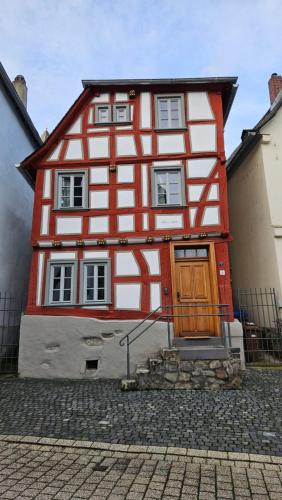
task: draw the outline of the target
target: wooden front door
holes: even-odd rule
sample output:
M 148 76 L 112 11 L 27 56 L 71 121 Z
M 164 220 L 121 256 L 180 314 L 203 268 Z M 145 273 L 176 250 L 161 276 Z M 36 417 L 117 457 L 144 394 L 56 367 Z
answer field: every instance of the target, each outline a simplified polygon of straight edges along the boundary
M 188 260 L 176 261 L 176 304 L 183 305 L 187 304 L 187 307 L 179 307 L 175 308 L 175 314 L 190 315 L 189 317 L 178 317 L 176 321 L 176 334 L 180 336 L 187 337 L 211 335 L 215 335 L 215 319 L 211 316 L 202 316 L 215 312 L 212 307 L 206 307 L 205 304 L 212 304 L 212 296 L 209 263 L 208 259 L 202 260 Z

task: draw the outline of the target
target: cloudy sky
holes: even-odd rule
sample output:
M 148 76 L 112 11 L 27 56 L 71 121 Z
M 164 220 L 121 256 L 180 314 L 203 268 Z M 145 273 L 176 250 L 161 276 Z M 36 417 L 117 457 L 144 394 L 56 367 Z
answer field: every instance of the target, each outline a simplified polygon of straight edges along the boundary
M 50 132 L 82 90 L 81 79 L 231 76 L 239 76 L 239 88 L 226 129 L 226 147 L 229 154 L 238 143 L 242 129 L 252 127 L 269 106 L 267 82 L 272 72 L 282 73 L 282 0 L 169 0 L 0 0 L 0 58 L 11 80 L 19 73 L 25 76 L 28 87 L 28 110 L 40 133 L 47 127 Z

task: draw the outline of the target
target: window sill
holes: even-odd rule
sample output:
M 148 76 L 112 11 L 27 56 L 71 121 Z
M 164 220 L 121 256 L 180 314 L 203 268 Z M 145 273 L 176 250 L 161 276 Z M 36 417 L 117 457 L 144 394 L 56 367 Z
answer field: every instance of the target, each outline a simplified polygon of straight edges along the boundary
M 112 302 L 98 303 L 92 302 L 94 303 L 64 303 L 50 304 L 46 303 L 41 306 L 44 307 L 76 307 L 95 306 L 102 306 L 100 307 L 108 306 L 112 305 Z
M 179 131 L 183 131 L 187 130 L 187 127 L 180 127 L 178 128 L 155 128 L 154 131 L 157 132 L 162 132 Z
M 66 212 L 83 211 L 87 211 L 90 209 L 87 207 L 82 207 L 84 208 L 76 207 L 64 207 L 60 208 L 56 207 L 51 209 L 53 210 L 51 211 L 58 212 L 62 212 L 60 211 Z
M 164 205 L 166 206 L 162 205 L 158 206 L 159 205 L 152 205 L 151 208 L 154 209 L 184 209 L 188 207 L 189 206 L 185 204 L 183 205 Z
M 92 125 L 102 128 L 100 127 L 107 126 L 122 126 L 131 125 L 134 123 L 131 121 L 128 121 L 124 122 L 110 122 L 100 123 L 96 122 Z

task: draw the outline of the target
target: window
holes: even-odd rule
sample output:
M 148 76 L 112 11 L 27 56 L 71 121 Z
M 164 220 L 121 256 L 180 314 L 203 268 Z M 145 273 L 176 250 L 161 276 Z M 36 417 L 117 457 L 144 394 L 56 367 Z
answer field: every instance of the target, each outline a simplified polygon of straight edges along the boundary
M 177 96 L 156 96 L 156 128 L 163 129 L 176 129 L 184 127 L 184 112 L 183 95 Z
M 113 113 L 114 111 L 113 121 L 117 123 L 128 122 L 130 122 L 130 112 L 129 105 L 127 104 L 116 104 L 118 105 L 114 105 Z
M 72 209 L 87 208 L 86 176 L 85 172 L 58 172 L 57 181 L 57 201 L 56 208 L 61 209 Z
M 173 167 L 171 168 L 157 168 L 153 169 L 153 194 L 154 198 L 153 203 L 156 206 L 183 206 L 185 203 L 183 171 L 182 167 Z
M 49 305 L 73 304 L 74 300 L 74 275 L 75 265 L 72 261 L 72 263 L 49 263 L 49 278 L 48 282 L 49 286 L 49 295 L 47 292 L 48 301 Z
M 129 104 L 125 103 L 120 104 L 108 105 L 104 105 L 100 104 L 95 106 L 95 123 L 97 124 L 126 123 L 130 123 L 130 111 Z
M 175 257 L 178 258 L 207 258 L 208 256 L 208 248 L 204 247 L 197 248 L 191 247 L 193 248 L 176 248 L 175 251 Z
M 111 106 L 109 105 L 96 105 L 96 120 L 95 118 L 96 123 L 110 123 L 111 121 Z
M 98 261 L 92 262 L 84 261 L 82 264 L 82 272 L 81 274 L 83 281 L 81 289 L 82 289 L 82 302 L 85 304 L 93 303 L 98 304 L 104 304 L 109 302 L 109 280 L 110 276 L 109 263 L 108 261 Z

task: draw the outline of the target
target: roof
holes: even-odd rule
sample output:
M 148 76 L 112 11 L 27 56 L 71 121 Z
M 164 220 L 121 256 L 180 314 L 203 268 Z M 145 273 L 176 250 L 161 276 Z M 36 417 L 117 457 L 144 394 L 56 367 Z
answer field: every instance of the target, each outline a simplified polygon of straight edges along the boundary
M 243 129 L 241 137 L 241 142 L 238 146 L 233 152 L 229 158 L 227 162 L 227 172 L 230 177 L 234 171 L 242 162 L 247 156 L 250 152 L 260 140 L 262 135 L 261 130 L 276 114 L 282 105 L 282 90 L 280 92 L 271 106 L 268 110 L 258 122 L 253 129 Z
M 42 143 L 41 139 L 27 111 L 25 107 L 17 93 L 14 86 L 8 76 L 3 66 L 0 61 L 0 80 L 2 83 L 13 104 L 17 114 L 19 118 L 23 123 L 29 134 L 33 142 L 35 147 L 39 147 Z
M 134 85 L 137 86 L 147 87 L 155 85 L 188 84 L 197 86 L 197 89 L 205 88 L 209 83 L 214 89 L 222 91 L 223 109 L 224 117 L 226 122 L 237 88 L 236 83 L 238 77 L 221 77 L 217 78 L 202 78 L 180 79 L 151 79 L 137 80 L 133 79 L 127 80 L 82 80 L 84 90 L 70 108 L 43 144 L 39 148 L 22 161 L 21 168 L 29 171 L 31 176 L 35 179 L 36 175 L 36 166 L 38 161 L 48 152 L 50 148 L 58 144 L 61 136 L 70 125 L 73 119 L 73 116 L 81 110 L 84 104 L 95 91 L 95 87 L 101 87 L 105 88 L 118 86 L 127 89 Z
M 164 85 L 164 86 L 175 85 L 185 85 L 194 86 L 198 88 L 209 86 L 219 88 L 222 90 L 223 113 L 224 123 L 226 123 L 229 114 L 237 89 L 236 83 L 238 78 L 233 76 L 229 77 L 213 77 L 191 78 L 175 78 L 153 79 L 124 79 L 102 80 L 82 80 L 82 84 L 84 88 L 89 87 L 109 87 L 118 86 L 122 87 L 135 86 L 148 87 Z

